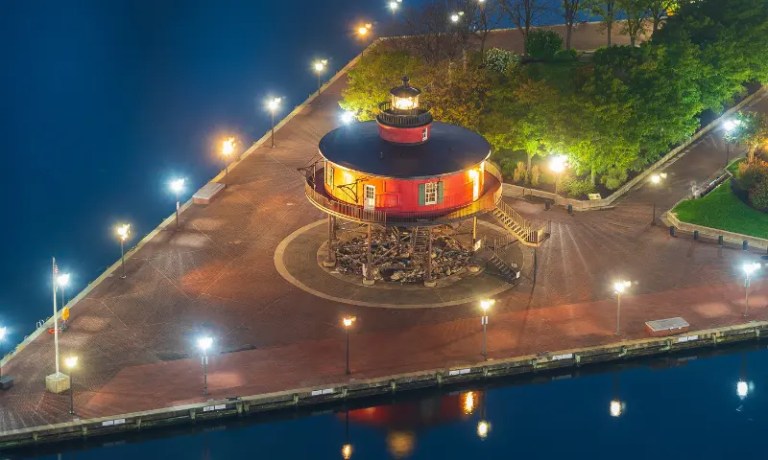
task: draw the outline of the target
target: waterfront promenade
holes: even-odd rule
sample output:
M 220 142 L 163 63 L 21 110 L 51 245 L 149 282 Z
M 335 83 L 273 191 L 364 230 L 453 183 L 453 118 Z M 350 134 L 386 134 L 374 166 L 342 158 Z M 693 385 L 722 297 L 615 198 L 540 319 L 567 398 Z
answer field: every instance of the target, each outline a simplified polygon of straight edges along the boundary
M 227 190 L 208 207 L 192 206 L 181 215 L 182 230 L 163 229 L 127 260 L 128 278 L 108 277 L 73 307 L 70 328 L 61 338 L 62 354 L 78 353 L 82 365 L 75 375 L 75 405 L 80 418 L 97 417 L 203 401 L 201 367 L 193 342 L 200 332 L 208 331 L 217 339 L 209 370 L 210 398 L 242 396 L 477 362 L 480 358 L 481 327 L 476 302 L 436 309 L 395 309 L 352 306 L 319 298 L 293 286 L 279 275 L 273 261 L 275 248 L 288 234 L 323 217 L 304 197 L 304 180 L 297 170 L 315 156 L 320 137 L 338 124 L 338 100 L 346 81 L 342 76 L 277 132 L 277 148 L 260 147 L 229 173 Z M 740 264 L 753 254 L 670 237 L 665 228 L 649 226 L 653 202 L 664 211 L 689 193 L 691 181 L 703 182 L 723 166 L 723 147 L 717 129 L 692 146 L 687 153 L 667 168 L 668 178 L 661 188 L 640 187 L 621 200 L 614 209 L 571 215 L 560 209 L 548 211 L 540 204 L 515 201 L 510 204 L 533 220 L 552 220 L 552 238 L 538 251 L 539 269 L 535 285 L 529 271 L 519 286 L 497 297 L 489 325 L 489 354 L 492 359 L 610 343 L 625 338 L 644 337 L 644 321 L 682 315 L 694 330 L 743 323 L 744 293 Z M 45 393 L 44 377 L 53 371 L 53 337 L 43 333 L 13 358 L 3 370 L 16 377 L 16 387 L 0 394 L 0 432 L 70 420 L 68 396 Z M 619 277 L 635 282 L 623 300 L 623 335 L 615 336 L 615 301 L 610 284 Z M 344 337 L 339 318 L 348 313 L 358 317 L 352 336 L 352 376 L 344 376 Z M 765 284 L 758 279 L 753 283 L 750 319 L 768 319 Z M 584 26 L 573 39 L 578 47 L 589 48 L 603 41 L 597 28 Z M 491 44 L 518 47 L 518 32 L 495 33 Z M 768 111 L 767 99 L 757 100 L 753 110 Z

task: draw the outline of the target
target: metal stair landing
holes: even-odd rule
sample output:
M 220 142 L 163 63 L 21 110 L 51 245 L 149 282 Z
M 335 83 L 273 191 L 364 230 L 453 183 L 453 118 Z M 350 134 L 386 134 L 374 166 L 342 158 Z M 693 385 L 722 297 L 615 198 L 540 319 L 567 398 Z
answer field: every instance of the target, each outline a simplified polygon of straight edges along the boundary
M 506 230 L 520 241 L 524 245 L 532 247 L 539 247 L 550 235 L 550 224 L 548 223 L 538 227 L 534 227 L 533 223 L 525 219 L 510 206 L 503 201 L 499 201 L 496 207 L 490 212 L 494 217 Z

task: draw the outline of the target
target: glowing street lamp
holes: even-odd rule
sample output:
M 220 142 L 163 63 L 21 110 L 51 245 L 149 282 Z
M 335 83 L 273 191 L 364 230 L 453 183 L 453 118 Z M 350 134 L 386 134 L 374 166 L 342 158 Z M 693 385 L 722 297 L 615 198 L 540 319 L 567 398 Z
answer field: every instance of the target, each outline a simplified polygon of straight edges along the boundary
M 365 45 L 368 39 L 373 33 L 373 23 L 366 23 L 358 26 L 355 31 L 358 39 L 362 41 L 364 46 L 361 52 L 361 56 L 363 56 L 365 51 Z
M 179 230 L 179 224 L 180 202 L 180 194 L 184 191 L 185 183 L 185 178 L 178 178 L 173 180 L 169 184 L 171 191 L 175 194 L 176 202 L 176 229 Z
M 73 355 L 64 358 L 64 363 L 69 372 L 70 382 L 69 388 L 70 398 L 70 404 L 69 415 L 75 415 L 74 406 L 73 389 L 74 385 L 73 378 L 74 371 L 78 364 L 78 357 Z
M 749 306 L 749 290 L 751 278 L 754 273 L 762 266 L 758 263 L 746 263 L 742 266 L 745 276 L 745 309 L 743 315 L 744 318 L 747 318 L 748 314 Z
M 463 17 L 464 13 L 463 11 L 458 11 L 460 12 L 455 12 L 450 15 L 450 21 L 454 24 L 458 23 L 461 19 Z
M 61 292 L 61 303 L 63 307 L 66 303 L 65 290 L 68 285 L 69 285 L 70 281 L 70 273 L 62 273 L 56 276 L 56 283 L 59 288 Z
M 555 196 L 557 199 L 558 193 L 558 187 L 562 173 L 565 171 L 568 165 L 567 157 L 564 155 L 555 155 L 550 158 L 548 164 L 550 171 L 554 173 L 556 177 L 555 180 Z
M 491 299 L 484 299 L 480 301 L 480 308 L 483 314 L 481 318 L 481 323 L 483 332 L 481 353 L 484 360 L 487 360 L 487 327 L 489 318 L 488 313 L 489 309 L 495 304 L 495 300 Z
M 271 147 L 274 148 L 275 146 L 275 116 L 276 112 L 279 108 L 282 100 L 282 98 L 275 97 L 267 100 L 267 108 L 271 115 Z
M 609 412 L 611 416 L 617 418 L 621 416 L 624 412 L 626 407 L 625 403 L 617 399 L 615 399 L 610 401 L 609 408 Z
M 197 339 L 197 344 L 198 348 L 201 352 L 201 361 L 203 369 L 204 383 L 203 394 L 208 395 L 207 373 L 208 361 L 208 350 L 212 347 L 213 343 L 213 338 L 210 336 L 203 336 Z
M 652 185 L 657 186 L 661 184 L 663 180 L 667 178 L 667 173 L 655 173 L 650 176 L 649 181 Z M 656 225 L 656 202 L 654 198 L 653 204 L 652 219 L 651 224 L 652 226 Z
M 347 375 L 351 374 L 350 367 L 350 330 L 357 318 L 353 316 L 349 316 L 342 319 L 342 324 L 344 328 L 345 332 L 346 340 L 346 359 L 345 372 Z
M 726 145 L 726 153 L 725 166 L 726 168 L 730 159 L 731 139 L 731 135 L 743 122 L 739 119 L 733 119 L 729 118 L 724 121 L 722 126 L 725 132 L 724 138 Z
M 228 176 L 228 170 L 229 164 L 234 153 L 236 147 L 237 141 L 235 137 L 230 137 L 223 140 L 221 146 L 221 155 L 224 160 L 225 164 L 225 183 Z
M 340 119 L 343 124 L 348 125 L 352 123 L 355 119 L 355 113 L 351 111 L 343 111 L 340 116 Z
M 321 78 L 327 68 L 328 60 L 326 59 L 320 59 L 313 62 L 313 69 L 317 75 L 318 93 L 319 93 L 322 86 L 322 82 Z
M 124 254 L 124 244 L 126 240 L 130 237 L 130 224 L 118 224 L 115 229 L 117 235 L 120 241 L 121 253 L 121 258 L 122 272 L 121 279 L 125 279 L 126 277 L 125 259 Z
M 616 294 L 617 298 L 616 326 L 616 335 L 620 335 L 620 324 L 621 302 L 621 297 L 624 292 L 631 286 L 631 281 L 622 280 L 614 282 L 613 287 L 614 293 Z
M 4 355 L 3 348 L 2 346 L 4 342 L 4 340 L 7 334 L 7 328 L 3 326 L 4 327 L 0 327 L 0 361 Z M 0 383 L 2 380 L 2 365 L 0 362 Z
M 394 13 L 399 9 L 400 3 L 401 2 L 393 0 L 388 3 L 388 6 L 392 13 Z

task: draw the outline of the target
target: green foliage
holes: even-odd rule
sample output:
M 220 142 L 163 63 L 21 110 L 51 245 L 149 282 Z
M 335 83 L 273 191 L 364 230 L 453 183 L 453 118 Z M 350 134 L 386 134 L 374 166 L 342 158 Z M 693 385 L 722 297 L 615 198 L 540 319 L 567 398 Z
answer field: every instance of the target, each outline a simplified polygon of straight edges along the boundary
M 540 182 L 541 175 L 541 171 L 539 165 L 534 165 L 531 169 L 531 179 L 530 181 L 532 186 L 538 186 Z
M 593 184 L 588 180 L 581 180 L 574 178 L 565 180 L 562 186 L 568 195 L 574 198 L 581 198 L 586 197 L 587 194 L 594 192 L 595 188 Z
M 768 213 L 762 212 L 752 208 L 740 200 L 731 190 L 729 180 L 702 198 L 693 200 L 687 200 L 676 206 L 673 210 L 681 221 L 763 238 L 768 238 Z
M 617 189 L 626 182 L 628 175 L 626 170 L 621 168 L 613 167 L 608 169 L 607 174 L 602 177 L 601 181 L 605 186 L 609 190 L 615 190 Z
M 497 48 L 493 48 L 486 51 L 485 56 L 485 64 L 489 70 L 501 74 L 505 73 L 517 64 L 519 58 L 513 52 Z
M 557 52 L 563 49 L 563 41 L 559 34 L 551 30 L 535 29 L 529 32 L 525 40 L 525 47 L 526 53 L 531 59 L 548 60 L 552 60 Z
M 725 135 L 726 141 L 734 143 L 740 143 L 746 145 L 748 149 L 747 157 L 750 162 L 754 160 L 756 151 L 760 146 L 768 141 L 768 115 L 758 112 L 739 112 L 733 120 L 736 127 Z
M 748 195 L 750 203 L 756 209 L 764 211 L 768 210 L 768 180 L 764 180 L 757 182 L 754 187 L 750 189 Z
M 564 49 L 556 52 L 553 58 L 557 61 L 566 61 L 564 62 L 572 61 L 576 61 L 578 57 L 578 53 L 573 49 Z
M 736 184 L 741 190 L 749 192 L 759 184 L 768 181 L 768 163 L 761 161 L 754 161 L 752 162 L 743 162 L 739 164 L 736 176 Z

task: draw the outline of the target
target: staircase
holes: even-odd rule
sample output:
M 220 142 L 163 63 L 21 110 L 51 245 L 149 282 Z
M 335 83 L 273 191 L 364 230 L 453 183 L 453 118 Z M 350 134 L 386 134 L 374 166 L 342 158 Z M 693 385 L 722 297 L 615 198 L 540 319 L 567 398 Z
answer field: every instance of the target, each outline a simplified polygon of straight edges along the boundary
M 497 269 L 504 279 L 505 278 L 508 282 L 513 282 L 519 279 L 521 273 L 517 269 L 511 266 L 505 262 L 493 251 L 489 249 L 486 249 L 486 256 L 488 259 L 487 261 Z
M 413 253 L 412 258 L 415 260 L 425 261 L 428 250 L 430 233 L 430 227 L 414 227 L 411 236 Z
M 490 212 L 503 227 L 519 240 L 522 244 L 532 247 L 538 247 L 550 236 L 549 223 L 538 228 L 534 228 L 532 223 L 528 221 L 519 214 L 511 207 L 511 206 L 500 200 L 496 207 Z

